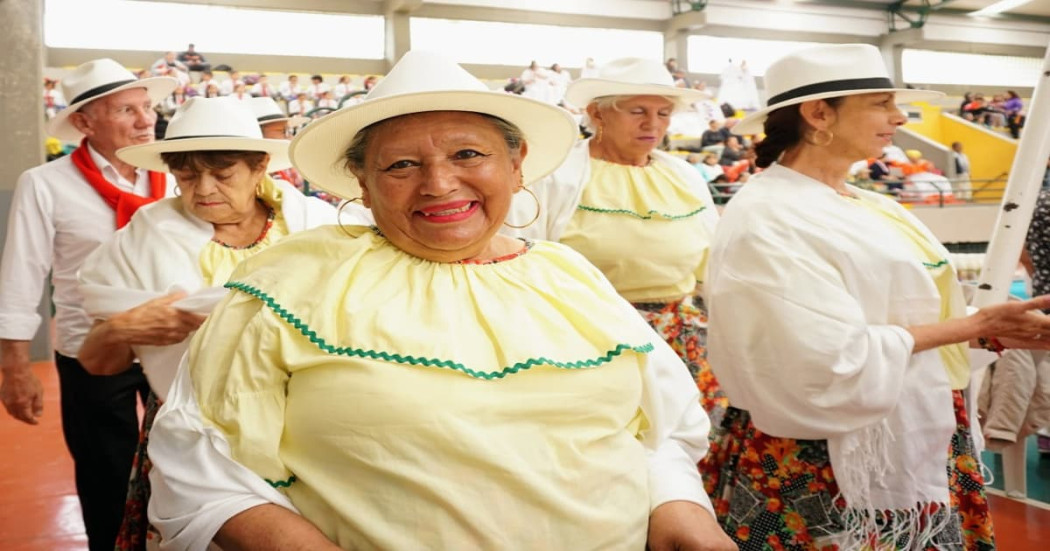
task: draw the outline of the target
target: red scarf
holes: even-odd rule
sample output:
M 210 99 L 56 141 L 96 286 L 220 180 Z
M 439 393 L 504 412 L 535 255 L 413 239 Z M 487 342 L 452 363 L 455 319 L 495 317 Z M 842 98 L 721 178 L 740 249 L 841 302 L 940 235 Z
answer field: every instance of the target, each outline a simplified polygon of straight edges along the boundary
M 122 191 L 105 178 L 92 159 L 85 138 L 81 144 L 71 155 L 71 160 L 87 181 L 99 194 L 110 207 L 115 211 L 117 229 L 124 227 L 138 208 L 158 200 L 164 197 L 167 189 L 167 176 L 163 173 L 149 171 L 150 197 L 142 197 L 129 192 Z

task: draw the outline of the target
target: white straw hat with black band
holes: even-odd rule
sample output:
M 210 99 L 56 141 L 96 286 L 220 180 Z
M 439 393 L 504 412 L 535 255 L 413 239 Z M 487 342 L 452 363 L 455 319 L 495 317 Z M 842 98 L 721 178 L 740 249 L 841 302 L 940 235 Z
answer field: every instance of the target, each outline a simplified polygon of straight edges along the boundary
M 597 98 L 612 96 L 632 96 L 653 95 L 673 98 L 680 107 L 705 99 L 705 92 L 675 86 L 674 78 L 660 61 L 641 58 L 621 58 L 602 65 L 597 76 L 578 79 L 567 88 L 564 99 L 574 106 L 585 107 Z
M 161 157 L 161 153 L 201 151 L 255 151 L 268 153 L 270 157 L 267 172 L 282 170 L 291 166 L 288 155 L 289 140 L 280 139 L 264 139 L 256 116 L 244 102 L 229 97 L 211 98 L 194 97 L 188 100 L 176 111 L 168 125 L 164 139 L 151 143 L 125 147 L 117 151 L 118 158 L 134 166 L 160 172 L 168 172 L 168 168 Z
M 291 141 L 290 154 L 295 166 L 310 185 L 345 199 L 353 199 L 361 196 L 360 184 L 345 166 L 344 152 L 359 131 L 377 122 L 409 114 L 440 111 L 457 111 L 478 113 L 500 118 L 518 127 L 524 135 L 529 149 L 521 167 L 524 183 L 529 184 L 554 171 L 564 160 L 578 135 L 577 125 L 566 110 L 543 102 L 491 89 L 456 63 L 437 53 L 424 51 L 409 51 L 367 95 L 363 102 L 331 113 L 310 123 Z
M 84 135 L 68 120 L 69 116 L 91 101 L 132 88 L 145 88 L 152 105 L 155 105 L 172 93 L 178 84 L 176 79 L 169 77 L 153 77 L 140 79 L 114 60 L 107 58 L 103 58 L 83 63 L 62 79 L 63 96 L 69 99 L 69 105 L 48 122 L 47 131 L 49 135 L 67 142 L 78 142 Z
M 767 107 L 748 115 L 733 127 L 733 134 L 744 135 L 761 133 L 767 116 L 774 110 L 812 100 L 861 94 L 890 92 L 895 94 L 895 102 L 902 103 L 934 99 L 945 96 L 941 92 L 900 88 L 895 85 L 889 75 L 879 49 L 869 44 L 834 44 L 804 49 L 784 56 L 770 65 L 764 77 L 766 90 L 768 94 Z
M 287 121 L 289 127 L 293 129 L 303 125 L 311 119 L 299 115 L 291 116 L 285 114 L 275 100 L 270 97 L 254 97 L 247 100 L 248 104 L 257 118 L 258 124 L 262 125 L 274 122 Z

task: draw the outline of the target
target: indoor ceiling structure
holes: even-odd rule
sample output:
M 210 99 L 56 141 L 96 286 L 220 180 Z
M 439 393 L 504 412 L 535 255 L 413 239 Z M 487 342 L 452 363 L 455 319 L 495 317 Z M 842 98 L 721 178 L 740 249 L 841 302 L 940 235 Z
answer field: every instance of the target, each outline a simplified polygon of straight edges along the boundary
M 1050 22 L 1050 0 L 845 0 L 841 1 L 809 0 L 795 0 L 800 4 L 820 4 L 859 7 L 868 7 L 884 9 L 889 12 L 958 15 L 1007 19 L 1018 19 L 1043 22 Z

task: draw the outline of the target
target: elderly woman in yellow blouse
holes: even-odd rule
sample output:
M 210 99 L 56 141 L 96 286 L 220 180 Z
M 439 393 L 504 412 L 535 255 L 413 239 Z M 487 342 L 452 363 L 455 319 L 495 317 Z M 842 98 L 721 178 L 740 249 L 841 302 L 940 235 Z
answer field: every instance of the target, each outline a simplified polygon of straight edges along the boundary
M 79 356 L 89 373 L 110 376 L 139 359 L 153 390 L 149 400 L 122 530 L 117 544 L 120 549 L 143 549 L 146 537 L 145 506 L 150 492 L 143 473 L 149 469 L 144 453 L 158 399 L 164 400 L 188 342 L 188 338 L 225 292 L 222 287 L 237 264 L 289 234 L 319 225 L 336 223 L 336 209 L 321 200 L 306 198 L 288 184 L 271 180 L 266 171 L 290 166 L 287 140 L 263 139 L 254 115 L 244 104 L 225 98 L 193 98 L 183 105 L 170 122 L 165 141 L 122 149 L 116 154 L 131 165 L 175 174 L 180 195 L 139 210 L 129 224 L 87 258 L 79 275 L 87 313 L 99 319 L 88 335 Z
M 308 180 L 336 195 L 361 199 L 375 216 L 375 226 L 328 227 L 296 235 L 243 263 L 226 286 L 233 290 L 197 334 L 168 402 L 159 414 L 149 452 L 155 463 L 150 517 L 173 549 L 203 549 L 213 538 L 223 549 L 637 549 L 723 550 L 735 548 L 715 524 L 695 464 L 705 453 L 709 423 L 681 362 L 590 264 L 565 246 L 498 236 L 514 192 L 558 166 L 576 135 L 574 124 L 563 110 L 529 99 L 492 91 L 457 65 L 432 54 L 410 51 L 362 103 L 314 122 L 292 142 L 291 157 Z
M 728 404 L 706 361 L 706 314 L 700 292 L 710 239 L 719 218 L 705 180 L 694 167 L 683 160 L 656 149 L 663 139 L 674 111 L 703 97 L 700 91 L 677 88 L 662 62 L 628 57 L 603 65 L 597 77 L 579 79 L 567 88 L 566 101 L 586 107 L 594 137 L 576 144 L 565 163 L 550 177 L 532 187 L 533 197 L 519 194 L 508 217 L 509 235 L 562 242 L 575 249 L 600 269 L 618 291 L 658 331 L 686 363 L 700 390 L 702 403 L 715 425 L 719 422 Z M 543 208 L 534 220 L 535 201 Z

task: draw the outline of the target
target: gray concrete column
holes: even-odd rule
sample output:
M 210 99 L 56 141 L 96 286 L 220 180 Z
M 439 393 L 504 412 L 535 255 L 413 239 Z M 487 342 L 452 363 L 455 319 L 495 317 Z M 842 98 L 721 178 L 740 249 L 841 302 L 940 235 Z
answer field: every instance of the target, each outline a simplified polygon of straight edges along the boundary
M 701 30 L 707 23 L 706 13 L 691 11 L 675 15 L 669 20 L 664 31 L 664 61 L 669 58 L 676 58 L 678 67 L 689 74 L 688 35 Z
M 904 85 L 902 58 L 904 49 L 910 46 L 920 44 L 924 41 L 924 30 L 919 28 L 891 32 L 881 37 L 879 47 L 885 64 L 896 85 L 900 86 Z
M 410 14 L 422 5 L 422 0 L 386 0 L 384 13 L 385 21 L 385 56 L 387 64 L 387 72 L 411 47 Z
M 9 207 L 18 176 L 26 170 L 44 162 L 44 143 L 42 87 L 44 58 L 43 37 L 43 0 L 0 0 L 0 19 L 3 23 L 3 31 L 0 35 L 0 51 L 6 52 L 0 59 L 0 100 L 0 149 L 3 153 L 3 160 L 0 164 L 0 248 L 6 238 Z M 32 344 L 31 353 L 34 361 L 51 358 L 48 323 L 43 323 Z M 46 321 L 50 319 L 49 300 L 44 300 L 40 310 Z

